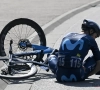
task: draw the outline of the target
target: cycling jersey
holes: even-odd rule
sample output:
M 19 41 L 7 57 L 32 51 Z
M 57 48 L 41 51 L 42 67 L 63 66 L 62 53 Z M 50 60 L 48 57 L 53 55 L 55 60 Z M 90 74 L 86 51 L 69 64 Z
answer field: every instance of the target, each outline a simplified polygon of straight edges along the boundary
M 93 71 L 96 65 L 96 61 L 99 60 L 100 60 L 100 54 L 99 49 L 96 42 L 94 38 L 89 35 L 85 34 L 71 33 L 68 34 L 63 38 L 60 46 L 59 51 L 57 56 L 53 55 L 50 55 L 49 60 L 48 59 L 49 66 L 53 73 L 57 75 L 56 76 L 57 81 L 81 81 L 86 79 L 91 71 Z M 89 57 L 85 60 L 84 59 L 85 57 L 88 53 L 89 50 L 92 50 L 93 54 L 93 56 Z M 85 72 L 84 70 L 82 66 L 86 67 L 85 68 Z M 82 61 L 84 60 L 84 62 Z
M 99 49 L 95 40 L 96 39 L 93 39 L 90 35 L 84 34 L 72 33 L 70 33 L 68 34 L 64 37 L 62 41 L 59 49 L 58 62 L 58 66 L 69 68 L 78 68 L 82 67 L 82 63 L 85 57 L 88 53 L 89 50 L 92 50 L 93 54 L 95 60 L 100 60 L 100 54 Z

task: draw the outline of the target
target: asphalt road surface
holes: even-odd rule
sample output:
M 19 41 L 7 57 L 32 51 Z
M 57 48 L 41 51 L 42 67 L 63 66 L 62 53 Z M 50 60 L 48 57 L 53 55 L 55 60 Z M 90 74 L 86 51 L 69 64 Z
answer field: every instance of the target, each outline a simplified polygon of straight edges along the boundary
M 79 8 L 81 6 L 96 0 L 80 0 L 82 1 L 78 0 L 47 0 L 49 1 L 45 0 L 30 0 L 26 1 L 22 0 L 4 0 L 0 2 L 0 30 L 2 30 L 5 25 L 10 21 L 16 18 L 29 18 L 37 22 L 41 27 L 45 26 L 45 24 L 46 24 L 53 20 L 57 17 L 63 14 L 76 8 Z M 49 86 L 49 81 L 54 81 L 54 79 L 49 79 L 49 80 L 47 83 L 46 79 L 51 78 L 53 78 L 53 76 L 50 72 L 49 74 L 45 72 L 45 73 L 39 73 L 37 77 L 37 79 L 32 78 L 29 80 L 28 80 L 24 81 L 24 85 L 23 83 L 22 85 L 23 81 L 17 82 L 16 81 L 11 83 L 8 86 L 5 90 L 11 90 L 12 87 L 14 89 L 12 90 L 17 90 L 17 87 L 20 90 L 44 90 L 45 87 L 46 89 L 46 86 L 42 87 L 40 88 L 42 89 L 40 89 L 37 87 L 40 83 L 41 85 L 42 86 L 42 85 L 41 82 L 37 82 L 32 85 L 33 82 L 36 81 L 40 80 L 41 78 L 44 82 L 44 84 L 48 83 L 48 84 Z M 7 81 L 8 82 L 0 80 L 0 90 L 4 90 L 4 88 L 10 83 Z M 55 82 L 52 82 L 54 83 L 50 83 L 51 87 Z M 50 47 L 51 46 L 53 45 L 55 43 L 51 43 Z M 39 76 L 42 74 L 42 78 Z M 15 85 L 16 88 L 14 88 L 14 83 Z M 30 89 L 31 85 L 33 87 Z M 58 87 L 60 86 L 58 83 Z M 62 88 L 63 90 L 63 86 L 61 86 Z M 42 79 L 43 77 L 45 80 Z M 2 65 L 1 62 L 0 64 Z M 95 6 L 94 4 L 93 6 Z M 48 43 L 50 43 L 49 41 Z M 34 87 L 35 85 L 35 89 Z M 52 86 L 51 88 L 53 88 Z M 28 82 L 29 81 L 29 84 Z
M 23 0 L 0 0 L 0 29 L 1 31 L 3 27 L 11 20 L 16 19 L 14 18 L 19 18 L 23 17 L 32 19 L 37 22 L 40 26 L 42 26 L 46 24 L 54 19 L 59 16 L 71 10 L 79 7 L 86 4 L 97 0 L 25 0 L 27 1 Z

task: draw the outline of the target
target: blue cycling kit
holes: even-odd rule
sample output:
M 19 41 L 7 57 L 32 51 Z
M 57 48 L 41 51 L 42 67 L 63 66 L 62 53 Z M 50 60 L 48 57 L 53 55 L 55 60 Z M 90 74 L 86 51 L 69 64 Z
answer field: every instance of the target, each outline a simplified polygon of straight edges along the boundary
M 100 60 L 100 54 L 99 49 L 95 40 L 96 39 L 93 39 L 90 35 L 84 34 L 72 33 L 70 33 L 66 35 L 62 40 L 57 57 L 53 55 L 50 56 L 49 61 L 49 65 L 51 69 L 56 75 L 56 79 L 59 81 L 79 81 L 83 80 L 88 77 L 88 74 L 94 69 L 96 65 L 96 61 L 99 60 Z M 89 57 L 85 60 L 84 59 L 88 53 L 89 50 L 91 50 L 93 54 L 93 56 Z M 87 69 L 86 70 L 84 73 L 83 66 Z

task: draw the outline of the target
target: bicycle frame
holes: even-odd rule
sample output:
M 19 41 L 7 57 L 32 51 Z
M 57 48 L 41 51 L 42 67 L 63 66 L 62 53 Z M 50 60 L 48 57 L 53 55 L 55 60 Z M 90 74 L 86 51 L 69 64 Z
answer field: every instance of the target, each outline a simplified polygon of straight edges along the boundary
M 48 54 L 51 54 L 52 53 L 54 49 L 50 48 L 51 47 L 46 47 L 46 40 L 45 35 L 41 27 L 35 22 L 29 19 L 25 18 L 20 18 L 18 19 L 13 20 L 6 25 L 2 31 L 0 37 L 1 37 L 0 40 L 1 44 L 0 42 L 0 52 L 2 52 L 2 56 L 6 56 L 6 53 L 8 57 L 8 53 L 9 55 L 9 57 L 8 58 L 4 57 L 0 57 L 0 61 L 1 60 L 8 63 L 6 65 L 8 68 L 8 73 L 6 74 L 2 72 L 1 73 L 0 78 L 11 79 L 18 79 L 25 78 L 35 75 L 37 72 L 37 67 L 36 69 L 37 64 L 39 66 L 44 66 L 49 67 L 47 63 L 43 62 L 46 61 L 43 57 L 43 55 L 47 54 L 47 58 L 48 58 Z M 13 41 L 14 41 L 17 35 L 13 35 L 16 36 L 13 38 L 14 37 L 8 38 L 13 40 L 12 42 L 10 39 L 10 44 L 9 53 L 8 52 L 8 48 L 6 52 L 5 42 L 6 44 L 5 40 L 6 42 L 6 37 L 10 31 L 11 30 L 13 30 L 14 26 L 16 28 L 18 29 L 15 29 L 14 28 L 15 32 L 19 29 L 18 31 L 23 30 L 25 31 L 27 31 L 24 33 L 28 33 L 23 35 L 26 37 L 22 38 L 24 37 L 20 38 L 17 39 L 18 43 L 16 43 L 14 42 L 18 47 L 18 49 L 16 47 L 15 51 L 17 49 L 17 50 L 18 51 L 13 53 L 12 46 Z M 15 75 L 16 76 L 11 75 L 14 69 L 16 72 L 16 67 L 18 67 L 17 70 L 19 70 L 24 68 L 23 66 L 25 65 L 30 67 L 28 71 L 29 71 L 29 73 L 21 76 L 20 77 Z M 36 41 L 31 42 L 34 43 L 36 44 L 31 44 L 29 40 L 28 40 L 30 35 L 33 33 L 35 32 L 33 31 L 35 31 L 38 37 L 37 37 Z M 27 49 L 27 48 L 31 48 L 32 51 L 27 51 L 31 49 Z M 15 34 L 11 32 L 10 35 L 11 35 Z M 22 36 L 19 36 L 23 34 L 21 34 L 17 36 L 20 37 Z M 20 65 L 23 65 L 21 69 Z M 20 28 L 19 28 L 21 24 L 22 27 Z M 27 71 L 26 67 L 24 70 Z M 40 45 L 37 45 L 37 41 L 38 43 Z M 26 27 L 27 26 L 27 27 L 30 26 L 28 27 L 30 28 L 26 28 Z M 18 24 L 18 28 L 17 27 L 16 27 Z M 25 27 L 24 27 L 22 26 L 24 25 Z M 1 71 L 3 71 L 2 68 Z M 30 64 L 32 65 L 27 65 Z M 24 30 L 24 28 L 26 29 Z M 15 74 L 14 72 L 13 74 Z M 29 30 L 29 33 L 28 31 Z M 21 51 L 23 52 L 20 52 Z M 10 75 L 7 75 L 8 74 Z
M 13 55 L 18 56 L 23 56 L 26 55 L 24 56 L 28 55 L 26 56 L 31 55 L 44 54 L 48 54 L 53 52 L 51 51 L 55 50 L 49 47 L 36 45 L 32 45 L 31 48 L 33 48 L 34 51 L 28 51 L 27 53 L 25 52 L 17 53 Z
M 16 64 L 20 63 L 18 64 L 22 63 L 20 64 L 24 63 L 22 64 L 27 64 L 31 63 L 31 65 L 29 66 L 31 69 L 31 70 L 28 74 L 20 76 L 21 77 L 18 77 L 14 76 L 16 77 L 9 76 L 7 77 L 3 75 L 0 75 L 0 78 L 10 79 L 8 78 L 13 79 L 18 79 L 31 77 L 31 76 L 36 74 L 37 72 L 35 68 L 34 70 L 35 66 L 33 65 L 44 66 L 49 68 L 50 67 L 46 64 L 41 62 L 39 62 L 36 60 L 36 61 L 31 59 L 29 60 L 20 59 L 19 57 L 24 56 L 36 55 L 41 54 L 39 55 L 44 54 L 48 54 L 52 53 L 53 49 L 49 47 L 42 46 L 36 45 L 31 45 L 31 49 L 32 48 L 35 50 L 33 51 L 30 52 L 30 51 L 26 53 L 26 52 L 17 53 L 13 54 L 12 49 L 12 41 L 10 41 L 9 57 L 9 58 L 4 59 L 6 58 L 2 59 L 4 58 L 0 58 L 0 60 L 3 60 L 8 61 L 8 74 L 12 75 L 13 73 L 12 69 L 16 69 L 15 68 L 20 66 Z M 35 58 L 37 59 L 39 58 Z M 41 61 L 40 59 L 39 61 Z M 27 70 L 26 68 L 25 70 Z
M 19 58 L 16 57 L 24 56 L 36 55 L 41 54 L 48 54 L 53 53 L 51 52 L 55 49 L 49 47 L 36 45 L 31 45 L 31 49 L 32 47 L 34 51 L 23 52 L 19 53 L 13 53 L 12 50 L 12 45 L 11 44 L 13 43 L 10 43 L 9 56 L 10 57 L 5 59 L 5 57 L 3 58 L 2 56 L 1 60 L 8 60 L 8 58 L 10 63 L 12 60 L 12 59 L 16 61 L 19 61 L 17 60 Z M 20 61 L 21 63 L 21 58 Z M 33 62 L 28 62 L 31 63 Z M 16 58 L 17 58 L 16 60 L 15 58 Z M 10 42 L 11 42 L 11 41 L 10 40 Z M 13 63 L 14 63 L 14 62 L 13 61 Z M 24 63 L 25 63 L 25 62 L 24 61 Z M 26 61 L 26 63 L 27 63 L 27 62 Z M 34 63 L 35 63 L 35 62 L 34 61 Z

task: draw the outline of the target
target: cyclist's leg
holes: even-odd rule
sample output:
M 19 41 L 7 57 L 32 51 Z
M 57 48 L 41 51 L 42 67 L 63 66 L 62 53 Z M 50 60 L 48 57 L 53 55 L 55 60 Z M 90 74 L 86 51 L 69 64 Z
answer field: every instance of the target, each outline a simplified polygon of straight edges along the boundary
M 57 63 L 58 59 L 57 59 L 56 55 L 50 55 L 48 58 L 48 63 L 51 70 L 55 75 L 57 68 Z
M 57 67 L 58 57 L 57 59 L 56 55 L 50 55 L 48 58 L 48 63 L 51 70 L 55 75 L 56 73 L 56 77 L 57 81 L 80 81 L 84 80 L 84 72 L 83 68 L 77 69 L 69 69 L 63 68 L 59 67 L 61 68 Z M 73 74 L 72 75 L 72 73 L 73 73 Z
M 86 79 L 90 73 L 92 71 L 93 71 L 96 65 L 96 62 L 94 58 L 93 57 L 92 55 L 91 57 L 89 57 L 85 60 L 83 64 L 86 69 L 86 71 L 85 73 L 83 68 L 77 69 L 68 69 L 60 67 L 57 68 L 56 77 L 57 81 L 82 81 Z
M 57 68 L 56 77 L 57 81 L 62 82 L 69 82 L 70 80 L 70 82 L 83 81 L 84 79 L 84 72 L 83 68 L 77 69 L 71 69 L 60 67 Z
M 96 62 L 93 56 L 88 57 L 86 60 L 85 60 L 83 64 L 86 69 L 85 76 L 86 79 L 89 75 L 91 71 L 93 71 L 96 65 Z

